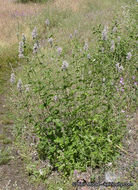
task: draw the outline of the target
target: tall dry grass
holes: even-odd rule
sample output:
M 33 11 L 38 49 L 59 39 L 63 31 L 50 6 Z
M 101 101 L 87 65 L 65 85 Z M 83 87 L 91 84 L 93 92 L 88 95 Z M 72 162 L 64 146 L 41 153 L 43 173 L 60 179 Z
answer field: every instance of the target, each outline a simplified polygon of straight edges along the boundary
M 22 29 L 26 34 L 29 30 L 28 23 L 27 25 L 28 19 L 30 19 L 34 16 L 38 14 L 39 14 L 43 7 L 43 6 L 39 4 L 37 5 L 32 3 L 26 4 L 15 3 L 15 1 L 11 0 L 0 0 L 0 47 L 4 48 L 7 47 L 9 48 L 10 45 L 12 45 L 18 41 L 18 36 Z
M 44 6 L 40 4 L 35 4 L 31 3 L 25 4 L 17 3 L 13 0 L 0 0 L 0 91 L 3 87 L 3 83 L 4 85 L 9 75 L 10 66 L 9 63 L 11 62 L 15 65 L 17 61 L 17 56 L 19 38 L 24 31 L 29 40 L 30 32 L 30 20 L 34 21 L 35 17 L 41 12 Z

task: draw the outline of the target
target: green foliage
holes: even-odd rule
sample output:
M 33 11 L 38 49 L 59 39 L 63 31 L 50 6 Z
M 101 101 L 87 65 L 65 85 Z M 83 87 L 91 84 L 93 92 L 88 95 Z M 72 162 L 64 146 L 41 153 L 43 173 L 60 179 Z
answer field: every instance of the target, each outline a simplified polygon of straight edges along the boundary
M 37 142 L 37 148 L 40 158 L 45 160 L 49 160 L 54 170 L 62 171 L 64 175 L 68 175 L 76 169 L 83 171 L 88 167 L 100 167 L 107 163 L 115 160 L 119 153 L 118 147 L 122 146 L 121 140 L 125 133 L 126 119 L 127 114 L 133 109 L 135 109 L 136 91 L 135 79 L 133 77 L 136 73 L 136 44 L 131 42 L 136 41 L 136 34 L 135 25 L 128 29 L 130 23 L 127 23 L 125 30 L 126 34 L 121 33 L 121 26 L 114 21 L 112 25 L 109 29 L 107 41 L 102 39 L 103 26 L 100 25 L 91 29 L 91 37 L 95 36 L 97 40 L 97 45 L 93 51 L 91 47 L 84 48 L 84 43 L 78 37 L 68 40 L 68 45 L 64 45 L 61 55 L 57 55 L 56 50 L 57 46 L 55 37 L 52 45 L 48 44 L 46 49 L 41 48 L 31 59 L 26 57 L 25 61 L 28 65 L 22 68 L 23 76 L 23 84 L 30 84 L 30 91 L 26 93 L 24 86 L 22 92 L 15 91 L 18 101 L 13 100 L 17 110 L 20 110 L 23 121 L 28 129 L 21 127 L 19 133 L 35 134 L 39 140 Z M 69 66 L 64 69 L 61 68 L 64 60 L 67 60 Z M 111 49 L 111 41 L 114 41 L 115 48 Z M 129 52 L 132 52 L 132 56 L 129 60 L 127 57 Z M 113 32 L 113 27 L 117 27 L 117 31 Z M 48 30 L 50 37 L 54 35 Z M 118 40 L 118 35 L 121 38 Z
M 10 154 L 10 150 L 5 148 L 4 148 L 0 150 L 0 165 L 3 165 L 8 163 L 11 159 Z

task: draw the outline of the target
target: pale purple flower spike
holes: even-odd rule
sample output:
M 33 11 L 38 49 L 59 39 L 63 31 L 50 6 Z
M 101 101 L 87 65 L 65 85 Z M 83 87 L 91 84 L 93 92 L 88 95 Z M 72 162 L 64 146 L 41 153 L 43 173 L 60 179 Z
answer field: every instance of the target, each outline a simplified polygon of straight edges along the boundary
M 111 49 L 110 47 L 111 52 L 114 52 L 115 50 L 115 44 L 113 39 L 111 42 Z
M 53 44 L 53 38 L 49 38 L 48 41 L 52 47 Z
M 130 60 L 132 56 L 131 52 L 129 52 L 126 57 L 128 61 L 129 60 Z
M 66 70 L 67 69 L 69 65 L 67 61 L 63 61 L 62 68 L 62 70 Z
M 37 35 L 37 28 L 35 27 L 32 32 L 32 38 L 35 39 L 36 39 Z
M 23 54 L 24 50 L 24 43 L 25 42 L 21 41 L 19 43 L 19 56 L 18 54 L 19 58 L 23 58 L 24 56 Z
M 19 92 L 22 92 L 22 87 L 23 83 L 22 85 L 22 81 L 23 80 L 19 79 L 17 84 L 17 88 Z
M 88 43 L 86 41 L 83 48 L 86 52 L 88 49 Z
M 10 81 L 13 85 L 15 82 L 15 74 L 13 72 L 11 75 Z
M 107 40 L 108 36 L 107 37 L 108 32 L 108 28 L 109 27 L 105 26 L 103 31 L 102 32 L 102 38 L 103 40 Z
M 45 22 L 46 26 L 49 26 L 50 24 L 49 18 L 48 20 L 47 18 Z
M 62 49 L 63 48 L 59 47 L 57 49 L 58 54 L 61 55 L 62 51 Z

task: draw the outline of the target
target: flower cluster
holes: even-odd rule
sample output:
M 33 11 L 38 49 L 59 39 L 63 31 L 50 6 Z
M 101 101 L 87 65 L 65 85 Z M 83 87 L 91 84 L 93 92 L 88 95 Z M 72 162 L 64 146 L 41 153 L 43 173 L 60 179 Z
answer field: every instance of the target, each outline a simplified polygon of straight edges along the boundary
M 130 60 L 132 56 L 131 52 L 130 52 L 128 53 L 127 54 L 126 59 L 129 60 Z
M 87 54 L 87 58 L 90 59 L 91 59 L 91 55 L 89 54 Z
M 73 37 L 72 33 L 71 35 L 70 33 L 69 38 L 72 39 Z
M 25 45 L 26 39 L 26 37 L 24 33 L 22 35 L 22 40 Z
M 22 92 L 23 88 L 23 84 L 21 79 L 19 79 L 17 85 L 17 90 L 20 92 Z
M 30 88 L 30 86 L 31 85 L 27 84 L 23 86 L 25 86 L 25 92 L 29 92 Z
M 53 44 L 53 38 L 49 38 L 48 41 L 52 47 Z
M 117 27 L 115 26 L 112 31 L 114 33 L 118 32 L 117 31 Z
M 109 27 L 105 26 L 103 31 L 102 32 L 102 38 L 103 40 L 107 40 L 108 36 L 107 37 L 108 32 L 108 28 Z
M 15 82 L 15 74 L 13 72 L 11 75 L 10 81 L 13 85 Z
M 121 37 L 119 36 L 117 37 L 118 45 L 120 43 L 121 39 Z
M 124 85 L 123 78 L 121 76 L 120 83 L 122 85 Z
M 56 94 L 54 97 L 54 98 L 55 103 L 58 99 L 58 96 Z
M 24 43 L 25 42 L 21 41 L 19 43 L 19 58 L 23 58 L 25 56 L 23 55 L 24 49 Z
M 34 43 L 33 50 L 33 54 L 36 54 L 37 53 L 40 46 L 39 42 L 37 41 L 38 42 Z
M 61 55 L 62 51 L 62 48 L 60 47 L 57 48 L 58 55 Z
M 124 70 L 124 68 L 121 64 L 121 67 L 119 63 L 118 64 L 117 62 L 116 67 L 119 72 Z
M 48 20 L 47 18 L 45 22 L 46 26 L 49 26 L 50 24 L 49 18 Z
M 121 76 L 120 83 L 122 87 L 121 91 L 124 92 L 124 87 L 123 89 L 124 85 L 124 80 Z
M 62 70 L 66 70 L 67 69 L 69 65 L 67 61 L 63 61 L 62 68 Z
M 37 35 L 37 28 L 35 26 L 32 32 L 32 38 L 35 39 L 36 39 Z
M 88 49 L 88 43 L 86 41 L 83 48 L 86 52 Z
M 114 52 L 115 50 L 115 44 L 113 39 L 111 42 L 111 47 L 110 48 L 111 52 Z

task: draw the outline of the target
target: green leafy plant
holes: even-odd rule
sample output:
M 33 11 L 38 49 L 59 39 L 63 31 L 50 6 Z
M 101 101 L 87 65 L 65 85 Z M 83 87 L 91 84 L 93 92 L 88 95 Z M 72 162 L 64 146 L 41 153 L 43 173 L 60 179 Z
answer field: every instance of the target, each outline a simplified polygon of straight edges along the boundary
M 37 138 L 37 150 L 41 159 L 48 159 L 54 170 L 58 170 L 65 175 L 72 173 L 75 169 L 85 171 L 87 167 L 100 167 L 116 159 L 122 146 L 122 139 L 125 133 L 126 119 L 127 114 L 132 108 L 135 109 L 136 91 L 135 75 L 136 71 L 135 57 L 136 52 L 134 44 L 132 52 L 131 40 L 135 41 L 136 37 L 135 27 L 132 26 L 128 31 L 125 27 L 127 35 L 122 35 L 120 26 L 114 22 L 112 26 L 108 28 L 100 25 L 91 29 L 91 35 L 96 37 L 97 43 L 94 52 L 87 41 L 81 41 L 77 37 L 69 40 L 68 45 L 62 53 L 58 56 L 56 51 L 57 45 L 56 38 L 53 34 L 49 34 L 46 38 L 48 42 L 46 52 L 38 46 L 38 39 L 34 39 L 35 46 L 31 47 L 33 54 L 32 60 L 26 57 L 22 58 L 29 64 L 23 68 L 23 87 L 20 82 L 20 90 L 14 91 L 19 101 L 13 100 L 17 110 L 20 110 L 27 130 L 22 126 L 19 130 L 21 134 L 30 135 L 34 134 Z M 25 84 L 30 84 L 30 90 L 25 90 Z M 49 35 L 51 40 L 48 39 Z M 131 37 L 129 36 L 131 32 Z

